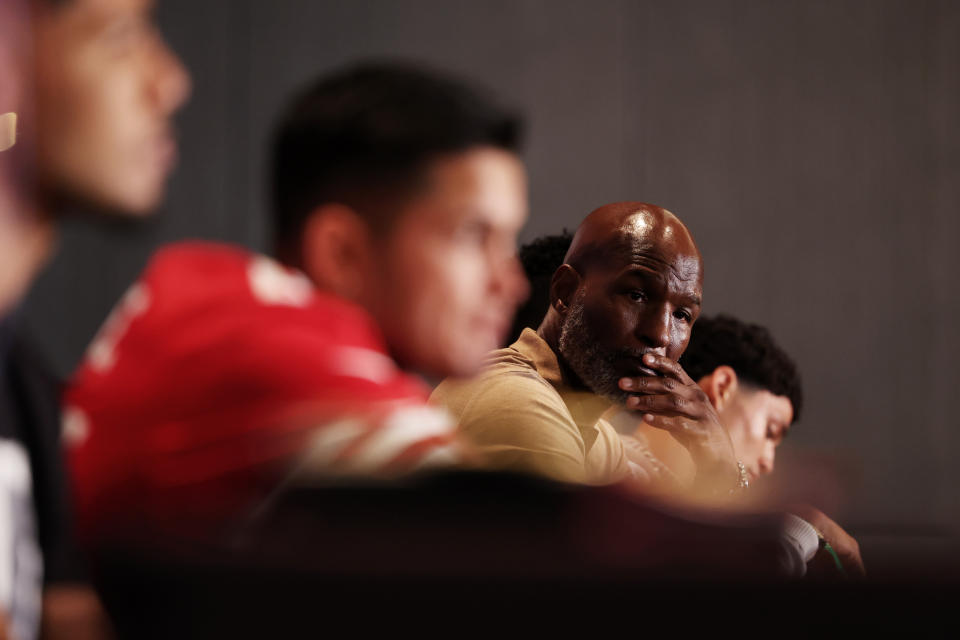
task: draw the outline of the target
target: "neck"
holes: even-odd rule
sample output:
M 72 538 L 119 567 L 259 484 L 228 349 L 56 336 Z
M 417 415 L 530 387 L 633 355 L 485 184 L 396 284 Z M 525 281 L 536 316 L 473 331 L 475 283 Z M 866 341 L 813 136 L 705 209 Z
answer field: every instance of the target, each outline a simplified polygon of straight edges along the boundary
M 559 341 L 562 328 L 562 319 L 555 309 L 551 307 L 541 323 L 537 331 L 538 335 L 548 344 L 555 354 L 557 354 L 559 360 Z
M 563 379 L 571 388 L 587 390 L 588 388 L 568 365 L 560 352 L 559 342 L 563 324 L 563 319 L 556 310 L 551 307 L 538 329 L 537 333 L 548 345 L 556 356 Z
M 52 254 L 54 243 L 54 226 L 46 213 L 38 210 L 31 211 L 29 207 L 20 206 L 9 198 L 3 197 L 3 192 L 11 193 L 7 190 L 0 189 L 0 316 L 4 315 L 22 299 L 29 287 Z

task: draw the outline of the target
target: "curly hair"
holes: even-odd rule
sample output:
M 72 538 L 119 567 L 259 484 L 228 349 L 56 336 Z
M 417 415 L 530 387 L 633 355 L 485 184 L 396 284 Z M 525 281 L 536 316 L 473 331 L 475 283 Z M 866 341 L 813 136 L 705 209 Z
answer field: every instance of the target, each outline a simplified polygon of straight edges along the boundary
M 760 325 L 746 323 L 728 315 L 702 316 L 695 323 L 689 344 L 679 362 L 691 378 L 698 380 L 710 374 L 719 366 L 726 365 L 732 368 L 743 382 L 767 390 L 775 395 L 788 397 L 793 407 L 794 422 L 799 420 L 803 400 L 801 378 L 794 361 L 774 341 L 769 331 Z
M 530 295 L 524 305 L 519 308 L 515 316 L 510 336 L 516 339 L 525 327 L 530 327 L 536 329 L 543 319 L 550 305 L 549 295 L 550 285 L 554 272 L 564 263 L 564 259 L 573 239 L 573 234 L 565 228 L 561 234 L 542 236 L 521 247 L 518 254 L 527 278 L 531 284 Z

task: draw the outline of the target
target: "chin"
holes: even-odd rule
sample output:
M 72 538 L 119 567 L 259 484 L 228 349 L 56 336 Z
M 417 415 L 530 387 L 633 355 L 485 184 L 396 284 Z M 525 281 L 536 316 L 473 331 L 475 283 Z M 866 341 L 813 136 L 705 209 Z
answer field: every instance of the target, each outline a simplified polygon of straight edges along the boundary
M 118 199 L 119 211 L 133 217 L 146 217 L 152 214 L 162 204 L 165 194 L 165 180 L 157 185 L 142 189 L 136 192 L 131 192 Z
M 455 351 L 459 356 L 455 358 L 446 358 L 443 364 L 444 371 L 441 375 L 445 377 L 468 378 L 477 374 L 481 368 L 486 356 L 492 349 L 485 349 L 479 350 L 474 347 L 472 348 Z
M 129 189 L 125 191 L 120 190 L 102 189 L 98 193 L 87 196 L 81 192 L 74 199 L 83 204 L 88 204 L 112 217 L 136 219 L 145 218 L 154 213 L 162 202 L 165 194 L 164 185 L 157 187 L 152 186 L 133 190 Z

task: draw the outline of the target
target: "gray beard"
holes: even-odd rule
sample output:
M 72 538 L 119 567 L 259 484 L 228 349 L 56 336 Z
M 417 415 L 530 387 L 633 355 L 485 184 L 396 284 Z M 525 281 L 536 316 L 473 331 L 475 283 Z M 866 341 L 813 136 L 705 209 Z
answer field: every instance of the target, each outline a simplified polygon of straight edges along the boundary
M 616 363 L 619 356 L 616 352 L 603 348 L 598 337 L 586 321 L 584 311 L 583 296 L 581 292 L 574 300 L 562 325 L 558 346 L 560 354 L 568 366 L 591 391 L 617 404 L 624 404 L 630 394 L 619 388 L 618 382 L 622 375 L 617 372 Z

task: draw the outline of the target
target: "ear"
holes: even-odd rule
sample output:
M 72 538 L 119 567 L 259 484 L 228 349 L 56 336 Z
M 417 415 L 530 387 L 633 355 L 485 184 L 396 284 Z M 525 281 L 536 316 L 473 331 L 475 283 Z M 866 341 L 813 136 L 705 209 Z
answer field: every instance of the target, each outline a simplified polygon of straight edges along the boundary
M 303 270 L 318 287 L 350 300 L 358 301 L 369 276 L 372 256 L 370 230 L 365 221 L 349 207 L 338 204 L 326 204 L 317 208 L 309 215 L 304 224 L 301 237 L 302 263 Z
M 708 396 L 716 411 L 720 412 L 727 403 L 732 395 L 736 393 L 739 383 L 736 373 L 733 368 L 726 365 L 721 365 L 715 369 L 712 373 L 702 378 L 698 383 Z
M 571 266 L 567 264 L 562 264 L 555 272 L 552 278 L 550 288 L 550 306 L 558 312 L 561 316 L 565 316 L 569 308 L 574 296 L 582 281 L 580 274 Z

